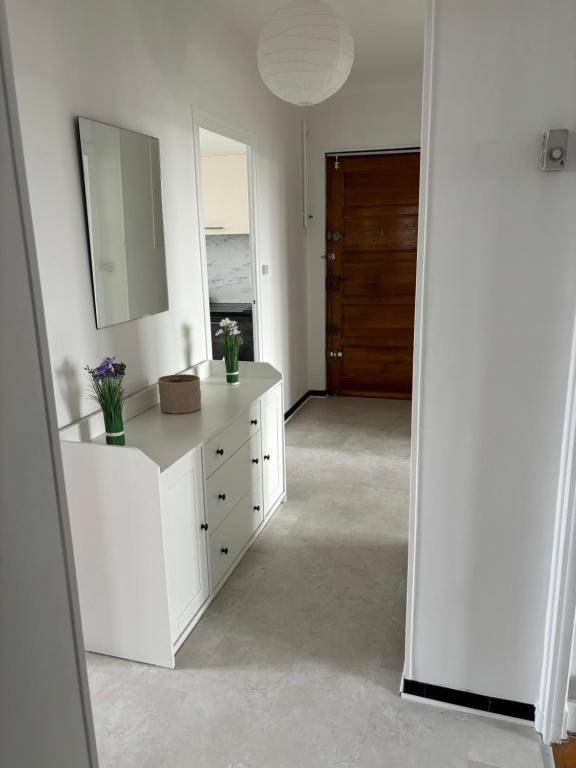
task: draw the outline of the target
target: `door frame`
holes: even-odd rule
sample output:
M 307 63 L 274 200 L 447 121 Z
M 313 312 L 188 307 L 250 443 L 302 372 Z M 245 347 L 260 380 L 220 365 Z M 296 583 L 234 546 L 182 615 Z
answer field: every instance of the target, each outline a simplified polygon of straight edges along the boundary
M 535 727 L 541 733 L 545 744 L 557 743 L 567 737 L 567 703 L 576 610 L 576 322 L 574 323 L 564 420 L 554 527 L 544 640 L 544 648 L 539 699 L 536 705 Z
M 424 331 L 427 306 L 427 266 L 428 244 L 430 239 L 429 224 L 430 184 L 430 151 L 432 124 L 432 101 L 435 55 L 434 46 L 435 20 L 435 0 L 427 0 L 424 38 L 421 141 L 420 152 L 420 176 L 415 305 L 411 426 L 411 450 L 409 520 L 404 662 L 402 680 L 414 678 L 415 594 L 418 564 L 418 546 L 420 523 L 420 490 L 422 422 L 422 373 L 425 348 Z
M 207 255 L 204 228 L 204 211 L 201 169 L 200 128 L 220 134 L 246 145 L 247 149 L 246 159 L 247 163 L 250 236 L 250 245 L 252 283 L 252 305 L 254 356 L 254 362 L 261 361 L 262 331 L 260 305 L 260 262 L 258 241 L 257 180 L 257 149 L 255 135 L 234 124 L 192 105 L 191 110 L 193 138 L 194 171 L 195 175 L 197 221 L 199 242 L 205 324 L 205 360 L 211 359 L 212 348 Z
M 324 153 L 324 236 L 325 257 L 324 302 L 325 307 L 324 336 L 325 364 L 325 386 L 328 393 L 329 370 L 328 347 L 329 341 L 328 332 L 330 305 L 327 284 L 329 266 L 327 258 L 328 248 L 326 244 L 326 233 L 330 217 L 329 210 L 330 181 L 327 170 L 327 163 L 330 158 L 390 155 L 412 154 L 419 153 L 421 163 L 422 157 L 421 146 L 406 146 L 382 149 L 330 151 Z M 418 238 L 417 263 L 419 258 L 419 248 L 420 241 Z M 419 196 L 419 207 L 423 201 Z M 420 186 L 422 183 L 422 175 L 420 175 Z M 420 217 L 420 206 L 418 213 Z M 415 324 L 416 322 L 416 311 L 415 313 Z
M 70 765 L 98 768 L 98 758 L 84 647 L 79 601 L 55 402 L 53 379 L 23 147 L 5 3 L 0 0 L 0 122 L 5 130 L 0 151 L 4 172 L 0 180 L 1 231 L 0 244 L 17 267 L 10 275 L 10 291 L 20 303 L 29 323 L 20 323 L 0 339 L 1 354 L 13 357 L 20 374 L 35 379 L 34 387 L 26 386 L 22 392 L 22 416 L 20 426 L 34 446 L 25 465 L 26 475 L 33 475 L 38 486 L 34 495 L 23 495 L 20 487 L 6 489 L 7 509 L 1 509 L 5 546 L 20 556 L 20 567 L 11 559 L 3 571 L 6 593 L 15 598 L 14 585 L 18 584 L 18 599 L 6 600 L 2 607 L 2 619 L 6 618 L 5 649 L 18 648 L 18 653 L 2 654 L 0 673 L 5 673 L 5 659 L 16 674 L 6 675 L 2 692 L 2 711 L 10 696 L 9 716 L 0 730 L 13 736 L 1 751 L 14 761 L 23 736 L 32 744 L 24 760 L 34 759 L 35 763 L 59 730 L 68 733 L 70 738 L 42 760 L 43 766 Z M 16 439 L 7 466 L 16 478 L 24 478 L 24 465 L 16 460 L 22 448 Z M 42 504 L 42 520 L 34 536 L 22 535 L 35 507 Z M 62 650 L 50 659 L 50 675 L 46 674 L 46 654 L 57 648 Z M 37 397 L 33 408 L 24 407 L 24 397 Z M 37 614 L 41 596 L 42 604 L 50 606 L 50 613 Z M 30 557 L 41 538 L 42 554 Z

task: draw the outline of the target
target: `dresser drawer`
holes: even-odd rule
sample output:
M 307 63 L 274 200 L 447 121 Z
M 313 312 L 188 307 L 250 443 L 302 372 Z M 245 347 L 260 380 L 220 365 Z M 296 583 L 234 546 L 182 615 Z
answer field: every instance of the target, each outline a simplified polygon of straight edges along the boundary
M 216 587 L 232 566 L 255 531 L 263 520 L 263 508 L 261 482 L 258 480 L 234 508 L 218 529 L 210 537 L 210 561 L 211 583 L 212 590 Z
M 207 521 L 211 532 L 215 531 L 222 522 L 255 482 L 260 480 L 262 473 L 261 438 L 260 432 L 258 432 L 237 451 L 226 463 L 210 476 L 206 482 L 206 499 Z
M 210 476 L 221 466 L 252 436 L 260 429 L 260 402 L 253 403 L 250 409 L 235 419 L 223 430 L 206 442 L 204 449 L 204 465 L 206 478 Z

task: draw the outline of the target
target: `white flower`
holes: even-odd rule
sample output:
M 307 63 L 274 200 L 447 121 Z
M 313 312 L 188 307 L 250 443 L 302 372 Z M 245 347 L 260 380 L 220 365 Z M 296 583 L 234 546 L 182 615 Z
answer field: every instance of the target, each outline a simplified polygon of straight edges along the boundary
M 239 336 L 242 332 L 238 326 L 238 322 L 229 318 L 223 318 L 219 324 L 220 328 L 216 331 L 215 335 L 224 337 L 222 343 L 225 343 L 225 340 L 234 336 Z

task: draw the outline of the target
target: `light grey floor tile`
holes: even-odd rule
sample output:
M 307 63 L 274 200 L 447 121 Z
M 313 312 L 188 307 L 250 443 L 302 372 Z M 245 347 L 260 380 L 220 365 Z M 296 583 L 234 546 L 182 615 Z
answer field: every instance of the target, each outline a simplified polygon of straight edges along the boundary
M 495 766 L 491 766 L 485 763 L 481 763 L 469 761 L 467 765 L 467 768 L 496 768 Z
M 497 768 L 542 768 L 543 762 L 539 736 L 531 726 L 516 725 L 501 721 L 479 717 L 470 722 L 470 736 L 469 761 L 480 763 L 484 763 Z
M 540 768 L 538 742 L 534 731 L 400 699 L 398 694 L 403 664 L 408 523 L 410 444 L 410 403 L 356 398 L 311 399 L 287 425 L 288 499 L 243 560 L 179 652 L 175 671 L 89 654 L 88 665 L 101 768 L 517 768 Z

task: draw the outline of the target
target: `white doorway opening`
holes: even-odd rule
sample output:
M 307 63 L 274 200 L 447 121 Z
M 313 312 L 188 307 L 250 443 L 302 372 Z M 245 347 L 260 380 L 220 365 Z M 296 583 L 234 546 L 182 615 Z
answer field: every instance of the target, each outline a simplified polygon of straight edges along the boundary
M 198 206 L 198 220 L 203 273 L 203 287 L 206 321 L 206 357 L 211 360 L 221 356 L 215 335 L 221 320 L 228 317 L 237 321 L 244 339 L 240 354 L 240 360 L 260 361 L 259 272 L 257 261 L 257 230 L 255 206 L 255 165 L 253 137 L 205 114 L 195 114 L 194 128 Z

